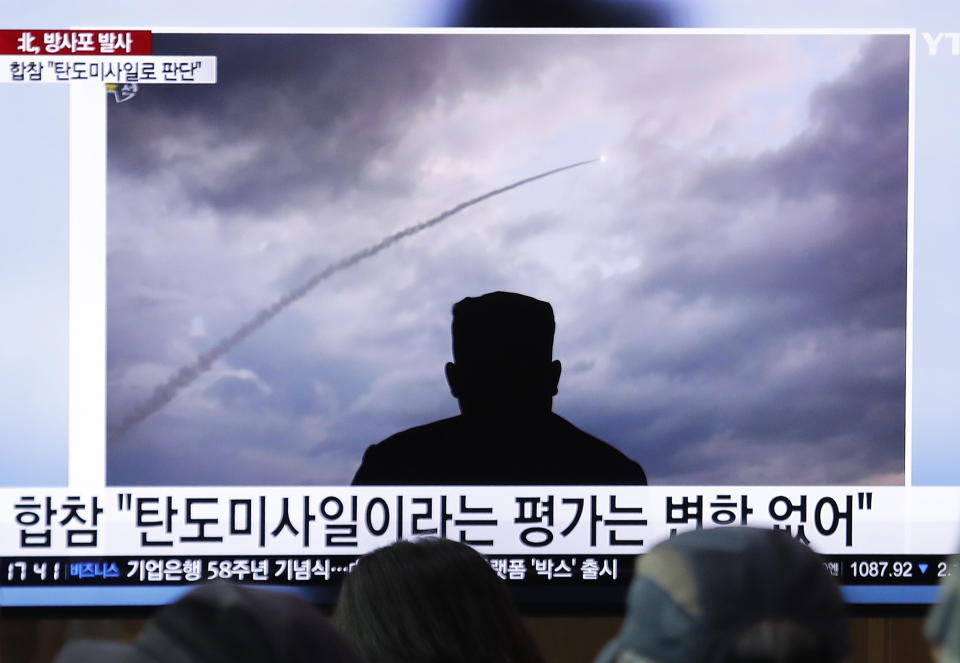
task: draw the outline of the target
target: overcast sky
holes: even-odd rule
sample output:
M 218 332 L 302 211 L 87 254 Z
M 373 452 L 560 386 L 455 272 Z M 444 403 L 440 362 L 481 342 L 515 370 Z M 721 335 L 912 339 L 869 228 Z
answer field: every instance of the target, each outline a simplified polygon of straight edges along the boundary
M 108 445 L 109 484 L 336 484 L 349 482 L 366 447 L 401 429 L 458 413 L 442 374 L 450 355 L 450 306 L 463 297 L 501 289 L 550 300 L 557 317 L 555 356 L 565 365 L 554 410 L 642 463 L 652 484 L 902 483 L 904 462 L 908 40 L 906 36 L 539 35 L 154 36 L 155 52 L 219 56 L 217 86 L 142 86 L 134 100 L 108 107 L 108 422 L 118 422 L 171 376 L 264 308 L 332 263 L 477 195 L 543 171 L 604 154 L 608 160 L 558 174 L 497 196 L 328 279 L 220 359 L 169 404 Z

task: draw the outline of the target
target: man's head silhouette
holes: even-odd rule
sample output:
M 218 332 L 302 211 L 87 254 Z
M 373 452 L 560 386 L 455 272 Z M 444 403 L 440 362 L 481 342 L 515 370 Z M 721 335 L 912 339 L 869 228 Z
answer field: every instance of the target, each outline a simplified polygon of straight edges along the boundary
M 454 362 L 446 364 L 446 377 L 453 396 L 458 399 L 462 414 L 510 418 L 516 415 L 546 414 L 552 410 L 552 397 L 556 394 L 561 371 L 561 362 L 551 359 L 555 326 L 553 311 L 549 303 L 519 294 L 499 291 L 476 297 L 467 297 L 454 305 L 452 329 Z

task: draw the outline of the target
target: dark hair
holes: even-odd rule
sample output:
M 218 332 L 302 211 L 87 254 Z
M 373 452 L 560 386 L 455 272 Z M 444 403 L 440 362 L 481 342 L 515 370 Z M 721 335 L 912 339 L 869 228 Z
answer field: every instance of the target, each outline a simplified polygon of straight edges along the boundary
M 444 539 L 429 538 L 416 541 L 403 541 L 377 550 L 361 558 L 351 574 L 345 578 L 334 616 L 335 622 L 355 644 L 357 650 L 368 663 L 542 663 L 542 659 L 532 639 L 525 629 L 506 587 L 485 559 L 469 546 Z
M 627 2 L 620 0 L 468 0 L 453 18 L 453 25 L 483 27 L 656 27 L 669 26 L 675 22 L 665 3 L 646 0 L 631 0 Z
M 530 361 L 549 364 L 551 360 L 555 329 L 554 311 L 549 303 L 521 294 L 498 291 L 475 297 L 466 297 L 453 306 L 452 336 L 454 360 L 458 362 L 474 362 L 487 363 L 493 360 L 502 361 L 506 358 L 510 363 Z
M 240 585 L 224 581 L 215 581 L 197 586 L 175 602 L 160 609 L 147 624 L 134 643 L 87 640 L 70 640 L 55 659 L 55 663 L 200 663 L 358 663 L 359 659 L 344 636 L 310 603 L 290 593 Z

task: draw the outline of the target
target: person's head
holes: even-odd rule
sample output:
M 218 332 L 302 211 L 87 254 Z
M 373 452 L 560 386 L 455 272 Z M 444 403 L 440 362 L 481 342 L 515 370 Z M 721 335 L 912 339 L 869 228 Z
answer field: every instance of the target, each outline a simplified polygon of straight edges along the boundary
M 553 341 L 555 326 L 553 310 L 549 303 L 523 295 L 505 292 L 495 292 L 476 297 L 467 297 L 453 306 L 452 336 L 454 361 L 446 365 L 447 381 L 464 414 L 483 414 L 549 412 L 552 407 L 552 398 L 557 392 L 561 369 L 560 362 L 552 359 Z
M 960 574 L 956 573 L 957 564 L 960 563 L 960 557 L 952 558 L 950 566 L 955 571 L 946 577 L 941 584 L 939 597 L 936 604 L 932 607 L 925 624 L 925 635 L 932 648 L 934 659 L 938 663 L 960 663 Z
M 243 663 L 247 661 L 261 663 L 357 663 L 358 659 L 349 644 L 311 604 L 288 593 L 250 588 L 225 582 L 214 582 L 194 589 L 179 600 L 157 612 L 133 644 L 89 641 L 68 642 L 54 663 Z
M 662 543 L 638 559 L 635 576 L 629 591 L 627 612 L 621 631 L 598 656 L 597 663 L 839 663 L 849 656 L 850 640 L 845 607 L 838 587 L 816 554 L 781 531 L 739 527 L 726 527 L 684 533 Z
M 484 558 L 467 545 L 443 539 L 430 538 L 413 541 L 402 541 L 364 556 L 343 583 L 334 618 L 341 630 L 354 642 L 366 663 L 543 663 L 532 640 L 524 628 L 506 587 Z
M 631 0 L 627 2 L 615 0 L 468 0 L 458 5 L 459 9 L 453 17 L 453 24 L 470 27 L 662 27 L 671 25 L 673 18 L 666 3 L 646 0 Z

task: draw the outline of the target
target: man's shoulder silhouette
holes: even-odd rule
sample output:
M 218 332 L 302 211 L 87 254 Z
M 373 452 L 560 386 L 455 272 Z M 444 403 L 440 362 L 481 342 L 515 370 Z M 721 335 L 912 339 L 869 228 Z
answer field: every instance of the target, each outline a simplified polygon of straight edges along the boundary
M 646 485 L 647 481 L 642 467 L 609 444 L 579 429 L 558 415 L 549 412 L 539 423 L 508 430 L 494 430 L 475 425 L 466 417 L 461 415 L 405 430 L 369 447 L 353 480 L 354 485 Z
M 500 291 L 463 299 L 453 306 L 451 329 L 453 360 L 444 366 L 450 393 L 458 402 L 461 415 L 403 431 L 367 449 L 352 484 L 359 485 L 644 485 L 647 479 L 641 466 L 607 443 L 579 429 L 552 412 L 552 399 L 558 392 L 562 363 L 552 357 L 555 325 L 551 303 L 520 294 Z

